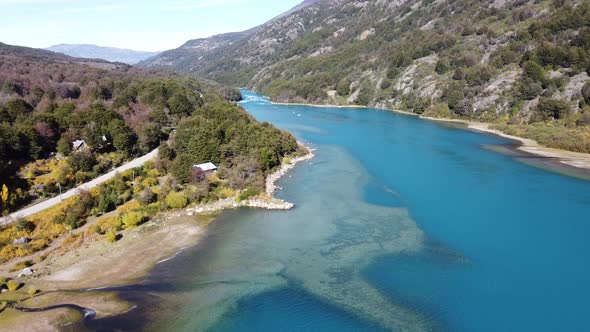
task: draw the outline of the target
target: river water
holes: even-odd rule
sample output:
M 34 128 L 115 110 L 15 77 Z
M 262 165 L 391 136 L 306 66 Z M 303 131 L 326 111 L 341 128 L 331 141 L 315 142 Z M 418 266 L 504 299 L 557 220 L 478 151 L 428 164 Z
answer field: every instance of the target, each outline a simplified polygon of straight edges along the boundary
M 510 146 L 510 141 L 382 110 L 325 108 L 272 105 L 260 96 L 244 90 L 245 102 L 241 105 L 255 117 L 289 131 L 316 150 L 316 158 L 299 165 L 278 183 L 284 188 L 277 195 L 296 204 L 296 208 L 285 213 L 247 209 L 225 212 L 218 218 L 199 245 L 158 266 L 145 283 L 121 295 L 141 299 L 138 311 L 98 325 L 159 331 L 553 331 L 590 330 L 590 182 L 534 167 L 513 156 L 494 152 L 492 147 Z

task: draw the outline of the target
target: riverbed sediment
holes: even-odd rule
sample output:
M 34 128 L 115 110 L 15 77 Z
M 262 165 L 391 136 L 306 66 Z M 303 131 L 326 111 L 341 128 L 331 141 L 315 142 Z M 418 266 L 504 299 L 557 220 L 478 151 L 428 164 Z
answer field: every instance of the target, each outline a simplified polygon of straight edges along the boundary
M 160 214 L 151 221 L 138 227 L 122 233 L 122 238 L 115 243 L 109 243 L 105 240 L 88 243 L 73 251 L 48 257 L 35 268 L 35 274 L 25 281 L 46 293 L 52 293 L 50 298 L 43 296 L 37 298 L 47 298 L 42 307 L 50 307 L 57 305 L 56 310 L 44 310 L 40 312 L 26 312 L 28 307 L 34 308 L 36 303 L 29 300 L 18 302 L 18 307 L 25 310 L 8 309 L 0 315 L 0 331 L 18 331 L 25 326 L 27 331 L 40 331 L 57 330 L 65 324 L 82 318 L 71 307 L 78 305 L 94 311 L 98 319 L 122 313 L 132 308 L 131 304 L 118 300 L 115 292 L 107 292 L 109 301 L 94 302 L 90 300 L 93 290 L 103 293 L 105 288 L 120 286 L 140 282 L 158 263 L 169 259 L 185 248 L 196 245 L 204 235 L 208 224 L 214 220 L 217 212 L 228 209 L 247 207 L 275 210 L 288 210 L 293 208 L 294 204 L 271 196 L 277 189 L 276 182 L 299 163 L 313 158 L 313 151 L 299 143 L 307 153 L 303 156 L 296 157 L 285 163 L 275 172 L 268 176 L 265 192 L 257 196 L 242 200 L 237 197 L 231 197 L 208 203 Z M 63 303 L 60 299 L 67 294 L 81 290 L 90 290 L 80 303 L 74 298 L 67 301 L 69 307 L 58 306 Z M 37 324 L 28 324 L 29 320 L 34 320 Z

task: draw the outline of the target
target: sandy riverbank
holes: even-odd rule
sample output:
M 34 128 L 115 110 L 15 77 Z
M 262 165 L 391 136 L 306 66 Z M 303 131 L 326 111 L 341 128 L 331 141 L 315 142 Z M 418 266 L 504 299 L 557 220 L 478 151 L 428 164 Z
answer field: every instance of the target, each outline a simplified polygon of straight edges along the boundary
M 546 147 L 541 145 L 534 140 L 511 135 L 505 133 L 491 128 L 492 124 L 456 119 L 445 119 L 426 117 L 419 117 L 423 119 L 434 121 L 460 123 L 465 125 L 470 129 L 481 132 L 489 133 L 515 141 L 521 145 L 516 148 L 521 151 L 542 157 L 552 158 L 565 165 L 582 169 L 590 170 L 590 154 L 574 152 Z
M 172 213 L 166 213 L 159 216 L 153 221 L 123 233 L 123 237 L 115 243 L 102 240 L 83 245 L 79 248 L 61 255 L 52 255 L 37 266 L 33 277 L 21 280 L 26 284 L 35 286 L 43 292 L 37 297 L 19 302 L 18 307 L 35 308 L 64 304 L 72 304 L 94 310 L 98 319 L 122 313 L 133 308 L 133 304 L 120 300 L 115 292 L 104 291 L 92 292 L 83 292 L 84 290 L 110 287 L 138 282 L 153 269 L 157 263 L 174 255 L 184 248 L 197 244 L 208 224 L 214 218 L 210 216 L 194 217 L 172 217 Z M 9 308 L 0 314 L 0 331 L 52 331 L 69 322 L 80 320 L 82 316 L 78 310 L 64 308 L 38 313 L 24 313 Z
M 293 204 L 271 197 L 276 188 L 276 182 L 298 163 L 313 157 L 311 150 L 305 148 L 310 152 L 304 156 L 295 158 L 268 177 L 266 193 L 247 200 L 239 201 L 234 197 L 215 202 L 160 214 L 152 221 L 133 229 L 122 232 L 122 239 L 112 244 L 103 239 L 98 241 L 83 243 L 78 249 L 62 254 L 53 253 L 35 267 L 35 275 L 22 281 L 43 291 L 38 296 L 20 301 L 17 305 L 23 307 L 37 308 L 61 304 L 72 304 L 95 310 L 97 319 L 119 314 L 133 309 L 133 304 L 120 300 L 115 292 L 107 290 L 111 287 L 132 284 L 141 281 L 158 263 L 172 258 L 185 248 L 196 245 L 203 236 L 207 227 L 215 218 L 215 212 L 231 208 L 248 207 L 281 210 L 292 209 Z M 10 308 L 0 312 L 0 331 L 48 331 L 55 330 L 69 322 L 80 320 L 82 316 L 78 310 L 66 308 L 34 313 L 24 313 Z M 90 293 L 83 290 L 95 290 Z

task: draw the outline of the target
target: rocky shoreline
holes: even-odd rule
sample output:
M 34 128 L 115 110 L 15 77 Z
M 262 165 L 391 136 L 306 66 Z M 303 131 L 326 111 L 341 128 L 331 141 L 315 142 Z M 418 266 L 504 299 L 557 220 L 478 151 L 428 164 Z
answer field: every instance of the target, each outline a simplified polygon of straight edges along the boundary
M 294 204 L 278 199 L 270 197 L 256 198 L 238 202 L 234 197 L 216 201 L 216 202 L 200 205 L 190 208 L 185 209 L 184 212 L 186 215 L 191 216 L 198 214 L 209 213 L 220 211 L 227 209 L 233 209 L 243 207 L 249 207 L 266 209 L 271 210 L 288 210 L 293 208 Z
M 276 190 L 281 188 L 277 187 L 276 184 L 277 181 L 292 169 L 299 163 L 303 161 L 309 160 L 315 157 L 314 150 L 306 146 L 302 143 L 298 141 L 299 146 L 303 148 L 309 152 L 305 155 L 290 160 L 290 163 L 283 163 L 280 168 L 280 169 L 269 175 L 266 180 L 266 195 L 272 196 Z

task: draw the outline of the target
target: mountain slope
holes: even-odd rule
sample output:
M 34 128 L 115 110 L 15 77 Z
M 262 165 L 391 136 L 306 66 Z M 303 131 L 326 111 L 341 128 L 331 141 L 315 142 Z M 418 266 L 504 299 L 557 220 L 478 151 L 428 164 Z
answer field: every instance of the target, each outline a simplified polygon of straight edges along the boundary
M 133 65 L 141 61 L 160 54 L 160 52 L 147 52 L 116 48 L 99 46 L 86 44 L 58 44 L 45 49 L 50 51 L 65 54 L 74 57 L 96 59 L 101 59 L 112 62 L 119 62 Z
M 590 65 L 590 5 L 588 0 L 391 0 L 323 0 L 263 25 L 244 38 L 206 52 L 197 59 L 184 58 L 184 62 L 193 64 L 178 69 L 172 60 L 168 66 L 184 73 L 191 73 L 236 86 L 246 86 L 279 101 L 366 105 L 407 110 L 415 113 L 441 117 L 457 117 L 505 124 L 507 131 L 518 131 L 545 144 L 577 151 L 590 152 L 590 142 L 585 125 L 590 123 L 590 87 L 588 74 Z
M 228 55 L 234 55 L 239 51 L 238 47 L 246 43 L 260 31 L 264 30 L 287 17 L 321 1 L 322 0 L 305 0 L 305 1 L 284 13 L 264 24 L 245 31 L 217 35 L 210 37 L 191 40 L 180 47 L 176 49 L 164 52 L 159 55 L 138 63 L 139 67 L 171 69 L 181 73 L 198 73 L 210 71 L 207 67 L 211 64 L 221 60 L 229 59 Z M 230 71 L 233 64 L 230 60 L 230 64 L 222 64 L 218 69 L 219 75 L 224 75 L 226 71 Z M 244 81 L 255 74 L 251 69 L 245 73 L 241 81 Z M 233 81 L 230 79 L 221 79 L 221 81 Z

